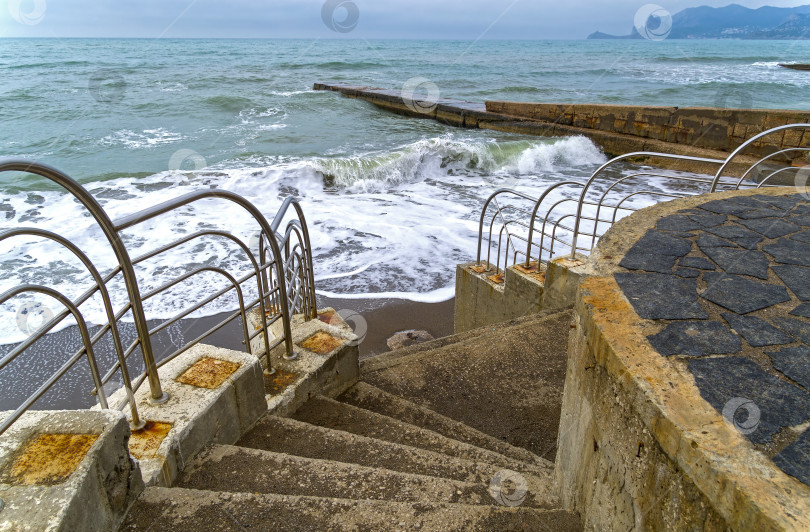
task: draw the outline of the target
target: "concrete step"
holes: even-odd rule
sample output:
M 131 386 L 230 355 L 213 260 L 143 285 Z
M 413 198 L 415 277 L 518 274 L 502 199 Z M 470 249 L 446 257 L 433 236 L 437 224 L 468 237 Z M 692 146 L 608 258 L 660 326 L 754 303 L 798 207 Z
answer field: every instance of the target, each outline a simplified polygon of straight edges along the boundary
M 265 450 L 310 458 L 320 459 L 408 473 L 455 480 L 469 483 L 490 485 L 504 471 L 504 467 L 454 457 L 444 454 L 318 426 L 291 419 L 268 415 L 249 433 L 238 442 L 239 446 Z M 526 479 L 527 489 L 539 507 L 556 507 L 560 502 L 552 492 L 553 465 L 544 468 L 526 467 L 514 470 Z
M 554 460 L 567 361 L 568 341 L 572 323 L 572 311 L 565 310 L 544 313 L 478 330 L 478 335 L 428 351 L 419 351 L 397 356 L 391 355 L 382 363 L 361 366 L 361 381 L 474 428 L 497 439 L 527 450 L 549 461 Z
M 380 530 L 488 531 L 499 530 L 543 530 L 553 532 L 582 531 L 578 516 L 562 510 L 543 510 L 502 506 L 483 506 L 435 503 L 416 503 L 309 497 L 269 494 L 226 493 L 173 488 L 148 488 L 136 502 L 119 530 L 124 531 L 176 532 L 189 531 L 199 532 L 256 530 L 315 531 Z
M 231 492 L 270 493 L 281 495 L 299 495 L 332 498 L 383 500 L 406 502 L 440 502 L 479 505 L 497 505 L 497 501 L 489 492 L 489 483 L 472 483 L 325 460 L 306 458 L 292 455 L 225 445 L 214 445 L 203 451 L 189 463 L 177 482 L 176 487 L 212 491 Z M 543 507 L 530 491 L 521 505 L 528 507 Z
M 540 457 L 523 448 L 515 447 L 467 425 L 437 413 L 429 409 L 361 381 L 337 398 L 338 401 L 378 413 L 443 435 L 456 440 L 496 452 L 513 459 L 553 469 L 553 463 Z
M 533 463 L 518 461 L 495 452 L 452 439 L 438 433 L 374 412 L 320 396 L 311 399 L 294 414 L 293 418 L 311 424 L 435 452 L 459 458 L 518 471 L 524 470 L 546 472 L 547 468 L 538 467 Z
M 454 344 L 483 336 L 492 331 L 493 325 L 475 329 L 439 338 L 392 351 L 371 356 L 360 361 L 361 373 L 377 371 L 397 364 L 411 355 L 431 351 Z M 535 321 L 540 317 L 557 314 L 567 309 L 551 309 L 527 316 L 519 317 L 498 325 L 502 327 L 508 327 L 531 321 Z

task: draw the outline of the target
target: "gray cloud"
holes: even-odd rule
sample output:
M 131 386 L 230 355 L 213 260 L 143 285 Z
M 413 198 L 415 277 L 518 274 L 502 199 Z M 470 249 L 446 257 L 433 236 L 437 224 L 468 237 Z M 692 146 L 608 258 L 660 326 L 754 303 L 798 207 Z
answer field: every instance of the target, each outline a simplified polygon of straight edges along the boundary
M 345 35 L 331 31 L 321 20 L 322 0 L 49 0 L 42 23 L 31 26 L 20 24 L 10 15 L 7 1 L 0 3 L 0 36 L 19 37 L 239 37 L 264 38 L 427 38 L 475 39 L 480 37 L 494 39 L 581 39 L 596 30 L 622 34 L 630 32 L 636 10 L 648 2 L 631 0 L 567 0 L 563 2 L 544 0 L 499 0 L 447 0 L 441 3 L 434 0 L 353 0 L 360 10 L 360 20 L 355 30 Z M 655 0 L 673 13 L 696 5 L 722 6 L 730 2 L 709 0 L 664 2 Z M 768 5 L 783 7 L 801 5 L 807 1 L 743 1 L 737 2 L 750 8 Z M 32 11 L 35 0 L 21 0 L 22 10 Z

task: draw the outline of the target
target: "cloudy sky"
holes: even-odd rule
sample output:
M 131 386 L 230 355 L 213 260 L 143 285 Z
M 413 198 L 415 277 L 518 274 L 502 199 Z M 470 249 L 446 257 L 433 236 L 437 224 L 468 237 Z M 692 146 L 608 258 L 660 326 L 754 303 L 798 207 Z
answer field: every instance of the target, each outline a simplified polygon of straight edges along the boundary
M 597 30 L 625 35 L 632 29 L 634 13 L 648 2 L 633 0 L 255 0 L 0 0 L 0 36 L 21 37 L 169 37 L 338 38 L 372 38 L 535 39 L 580 39 Z M 656 1 L 673 14 L 684 8 L 700 5 L 723 6 L 730 1 L 694 0 Z M 739 4 L 754 8 L 766 5 L 785 7 L 807 4 L 809 0 L 780 0 L 762 1 L 738 0 Z M 335 31 L 327 26 L 334 23 L 339 31 L 341 21 L 353 22 L 355 8 L 358 20 L 350 32 Z M 333 14 L 324 21 L 324 12 Z

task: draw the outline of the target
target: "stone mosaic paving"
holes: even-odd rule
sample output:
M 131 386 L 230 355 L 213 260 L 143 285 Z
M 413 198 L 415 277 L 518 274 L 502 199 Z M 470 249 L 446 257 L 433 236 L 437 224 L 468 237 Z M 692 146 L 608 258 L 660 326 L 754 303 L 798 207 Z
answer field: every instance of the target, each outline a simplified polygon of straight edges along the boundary
M 639 316 L 660 326 L 660 331 L 647 337 L 661 355 L 685 359 L 703 396 L 785 472 L 810 485 L 810 348 L 810 201 L 801 194 L 781 196 L 756 195 L 715 200 L 661 219 L 626 254 L 619 265 L 627 270 L 614 276 Z

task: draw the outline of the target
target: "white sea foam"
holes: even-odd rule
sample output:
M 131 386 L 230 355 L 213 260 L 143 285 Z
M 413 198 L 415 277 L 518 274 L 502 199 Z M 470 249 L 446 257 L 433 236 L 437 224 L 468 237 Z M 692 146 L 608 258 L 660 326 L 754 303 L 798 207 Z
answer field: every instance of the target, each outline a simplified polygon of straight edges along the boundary
M 222 162 L 198 172 L 165 171 L 145 178 L 124 178 L 87 185 L 114 219 L 189 192 L 213 187 L 241 194 L 258 206 L 269 219 L 274 215 L 284 196 L 294 194 L 301 200 L 311 233 L 318 292 L 327 298 L 401 298 L 426 302 L 443 301 L 453 296 L 455 264 L 475 259 L 480 211 L 485 197 L 504 185 L 537 195 L 551 184 L 567 178 L 583 181 L 607 158 L 586 138 L 502 141 L 450 134 L 416 141 L 392 150 L 326 158 L 252 157 Z M 83 249 L 103 273 L 113 268 L 116 262 L 102 234 L 76 202 L 59 192 L 42 192 L 35 201 L 22 192 L 8 198 L 7 226 L 32 225 L 64 234 Z M 248 242 L 259 228 L 239 207 L 217 200 L 205 200 L 123 232 L 124 240 L 133 257 L 194 232 L 216 228 L 226 229 Z M 25 281 L 51 285 L 75 299 L 89 287 L 88 277 L 79 263 L 50 242 L 31 245 L 17 241 L 4 244 L 0 291 Z M 238 276 L 249 271 L 248 263 L 235 248 L 221 239 L 191 243 L 137 266 L 139 281 L 144 294 L 182 273 L 204 266 L 219 266 Z M 148 318 L 166 318 L 200 300 L 227 284 L 214 273 L 196 277 L 146 304 Z M 26 336 L 15 325 L 19 303 L 0 307 L 1 338 L 10 343 Z M 234 309 L 234 298 L 219 299 L 194 315 L 204 315 Z M 98 297 L 81 308 L 91 322 L 103 322 L 103 309 Z M 126 300 L 120 279 L 109 286 L 118 306 Z M 54 303 L 40 298 L 41 303 L 54 308 Z M 255 293 L 248 285 L 246 298 Z M 164 130 L 158 138 L 172 136 Z
M 185 139 L 183 135 L 179 133 L 169 131 L 164 128 L 159 128 L 155 129 L 148 129 L 138 132 L 126 129 L 119 130 L 111 134 L 100 139 L 99 143 L 105 146 L 123 146 L 130 149 L 136 149 L 154 147 L 159 145 L 175 143 Z

